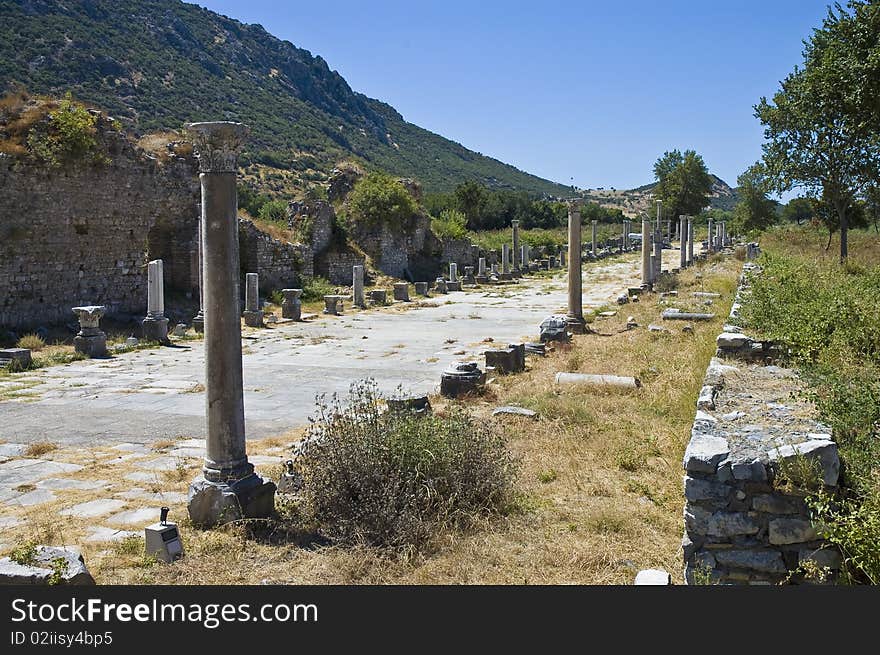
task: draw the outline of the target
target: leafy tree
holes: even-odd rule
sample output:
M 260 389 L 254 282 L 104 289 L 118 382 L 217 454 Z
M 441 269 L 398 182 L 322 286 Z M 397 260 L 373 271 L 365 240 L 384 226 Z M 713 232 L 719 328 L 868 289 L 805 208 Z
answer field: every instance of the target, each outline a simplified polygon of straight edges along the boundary
M 762 165 L 758 163 L 753 165 L 737 178 L 739 201 L 734 210 L 734 222 L 736 230 L 744 232 L 759 231 L 771 226 L 777 219 L 776 207 L 777 203 L 767 197 L 766 188 L 766 182 Z
M 782 211 L 782 217 L 784 221 L 800 225 L 811 220 L 815 217 L 815 211 L 813 202 L 809 198 L 803 197 L 798 197 L 791 200 L 785 205 Z
M 683 214 L 696 215 L 711 204 L 709 197 L 712 187 L 712 179 L 701 156 L 692 150 L 686 150 L 683 154 L 680 150 L 667 151 L 654 163 L 654 172 L 657 183 L 653 191 L 655 198 L 662 200 L 662 210 L 664 215 L 673 219 Z
M 108 161 L 99 150 L 97 138 L 97 116 L 92 115 L 85 107 L 74 101 L 69 91 L 57 108 L 49 113 L 49 120 L 47 126 L 38 125 L 33 128 L 28 136 L 28 145 L 34 154 L 51 166 L 60 166 L 65 163 L 80 160 L 90 160 L 96 162 Z
M 358 180 L 348 197 L 348 201 L 351 218 L 356 221 L 377 225 L 383 222 L 393 226 L 405 225 L 418 210 L 418 205 L 400 181 L 384 173 L 373 172 Z
M 463 213 L 453 209 L 448 209 L 442 211 L 439 217 L 432 219 L 431 227 L 433 232 L 439 237 L 447 239 L 464 239 L 467 235 L 467 221 L 466 217 Z
M 765 127 L 764 161 L 768 170 L 768 179 L 775 190 L 787 191 L 796 186 L 804 186 L 814 198 L 820 198 L 823 221 L 831 231 L 840 229 L 840 258 L 843 262 L 848 255 L 847 234 L 859 198 L 877 174 L 880 162 L 880 115 L 877 110 L 876 96 L 865 97 L 877 83 L 865 77 L 875 72 L 880 36 L 880 14 L 875 3 L 849 2 L 851 13 L 838 5 L 829 11 L 821 29 L 816 29 L 804 48 L 804 67 L 795 69 L 783 82 L 771 102 L 763 97 L 755 107 L 755 115 Z
M 454 193 L 457 203 L 457 209 L 465 214 L 470 229 L 481 229 L 480 220 L 484 210 L 486 201 L 486 190 L 480 185 L 472 181 L 467 181 L 457 186 Z

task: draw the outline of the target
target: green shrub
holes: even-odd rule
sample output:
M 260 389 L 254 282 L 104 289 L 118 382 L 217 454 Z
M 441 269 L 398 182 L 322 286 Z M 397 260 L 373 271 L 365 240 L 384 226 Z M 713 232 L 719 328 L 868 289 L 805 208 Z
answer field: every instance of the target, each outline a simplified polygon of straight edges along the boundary
M 467 220 L 465 214 L 453 209 L 446 209 L 441 212 L 439 218 L 433 218 L 431 224 L 431 228 L 435 235 L 443 239 L 465 239 L 468 233 L 466 228 Z
M 69 92 L 56 109 L 50 112 L 48 124 L 39 124 L 32 129 L 27 140 L 29 148 L 35 156 L 52 166 L 60 166 L 65 163 L 80 160 L 89 160 L 95 162 L 104 162 L 108 161 L 98 147 L 97 134 L 97 116 L 92 115 L 85 107 L 73 101 Z
M 441 416 L 400 412 L 384 412 L 375 381 L 369 380 L 352 384 L 348 405 L 343 406 L 335 396 L 332 404 L 319 397 L 316 418 L 312 424 L 300 463 L 303 473 L 305 506 L 320 532 L 340 544 L 361 544 L 397 548 L 420 547 L 442 528 L 467 527 L 476 517 L 506 510 L 510 503 L 516 465 L 501 436 L 494 432 L 488 422 L 478 420 L 458 406 Z
M 418 205 L 401 182 L 383 173 L 373 172 L 358 180 L 348 198 L 350 212 L 349 220 L 375 226 L 385 223 L 393 227 L 404 226 L 418 210 Z
M 335 291 L 335 289 L 326 278 L 316 276 L 316 277 L 306 279 L 303 285 L 303 293 L 301 297 L 302 301 L 308 302 L 311 301 L 322 300 L 325 295 L 332 295 Z
M 263 220 L 287 224 L 287 203 L 281 200 L 269 200 L 260 206 L 258 212 L 258 217 Z

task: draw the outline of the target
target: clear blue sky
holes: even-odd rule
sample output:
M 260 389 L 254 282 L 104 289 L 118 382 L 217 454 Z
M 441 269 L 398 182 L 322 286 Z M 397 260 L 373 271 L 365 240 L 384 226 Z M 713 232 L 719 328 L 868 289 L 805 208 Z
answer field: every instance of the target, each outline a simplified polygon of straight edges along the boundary
M 641 0 L 592 2 L 447 0 L 443 2 L 348 0 L 279 2 L 271 0 L 201 0 L 198 4 L 246 23 L 258 23 L 274 35 L 321 56 L 358 91 L 391 104 L 409 121 L 541 177 L 582 187 L 630 188 L 653 181 L 652 163 L 666 150 L 693 148 L 703 156 L 710 170 L 734 186 L 738 175 L 761 155 L 762 130 L 751 109 L 762 95 L 772 96 L 781 80 L 801 61 L 802 42 L 827 14 L 827 0 Z

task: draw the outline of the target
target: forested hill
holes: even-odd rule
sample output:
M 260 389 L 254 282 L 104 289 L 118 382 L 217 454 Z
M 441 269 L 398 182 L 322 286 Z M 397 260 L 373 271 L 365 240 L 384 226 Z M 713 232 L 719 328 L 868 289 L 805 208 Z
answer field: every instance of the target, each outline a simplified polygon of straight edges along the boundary
M 321 180 L 339 161 L 355 158 L 396 175 L 417 177 L 428 191 L 446 191 L 469 179 L 497 188 L 509 188 L 561 196 L 570 194 L 569 188 L 526 173 L 405 121 L 393 107 L 358 93 L 320 57 L 269 34 L 261 25 L 247 25 L 192 4 L 169 0 L 0 0 L 0 83 L 5 89 L 19 84 L 31 92 L 59 95 L 71 90 L 75 98 L 105 109 L 137 133 L 178 128 L 185 122 L 207 120 L 236 120 L 252 127 L 252 138 L 243 161 L 294 172 L 302 179 Z

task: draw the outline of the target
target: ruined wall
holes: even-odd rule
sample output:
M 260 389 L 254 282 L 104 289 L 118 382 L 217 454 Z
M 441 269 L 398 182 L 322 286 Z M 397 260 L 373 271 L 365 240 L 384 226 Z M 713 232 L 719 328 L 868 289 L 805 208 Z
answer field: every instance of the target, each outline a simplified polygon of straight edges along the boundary
M 332 285 L 351 286 L 353 281 L 353 266 L 358 265 L 365 266 L 365 257 L 351 250 L 328 250 L 316 259 L 316 274 L 326 278 Z M 365 283 L 369 283 L 369 279 L 365 278 Z
M 806 483 L 824 484 L 831 493 L 837 487 L 840 464 L 830 429 L 812 418 L 813 408 L 790 394 L 801 384 L 795 372 L 766 363 L 774 348 L 749 338 L 738 324 L 739 303 L 748 295 L 748 276 L 757 272 L 756 266 L 746 263 L 728 324 L 717 340 L 718 350 L 706 373 L 689 444 L 684 455 L 685 534 L 682 542 L 687 583 L 719 583 L 763 584 L 799 580 L 797 568 L 809 563 L 828 568 L 833 576 L 840 566 L 840 553 L 824 544 L 811 524 L 802 489 Z
M 76 322 L 70 308 L 77 305 L 106 304 L 111 314 L 143 315 L 146 307 L 146 260 L 163 257 L 170 284 L 191 288 L 190 256 L 198 218 L 199 185 L 194 161 L 175 159 L 163 165 L 134 148 L 124 136 L 105 135 L 111 164 L 74 164 L 59 168 L 48 168 L 0 154 L 0 326 L 17 330 L 47 323 Z
M 279 290 L 285 288 L 302 288 L 303 277 L 312 277 L 314 274 L 310 247 L 300 244 L 294 244 L 278 240 L 263 232 L 247 219 L 239 218 L 239 253 L 242 284 L 246 273 L 258 273 L 261 295 L 265 296 L 273 290 Z
M 459 270 L 463 271 L 464 266 L 472 266 L 476 269 L 480 257 L 484 256 L 480 248 L 471 243 L 470 239 L 451 239 L 442 241 L 443 248 L 441 256 L 441 264 L 447 267 L 449 263 L 454 262 L 458 264 Z

